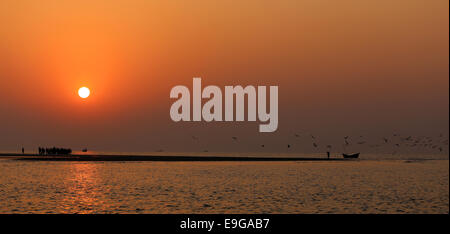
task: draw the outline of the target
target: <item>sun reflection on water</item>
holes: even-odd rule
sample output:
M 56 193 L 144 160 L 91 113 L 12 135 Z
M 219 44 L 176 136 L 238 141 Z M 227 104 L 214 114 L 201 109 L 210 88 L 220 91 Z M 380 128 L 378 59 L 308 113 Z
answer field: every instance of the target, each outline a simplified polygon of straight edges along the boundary
M 102 192 L 99 190 L 101 182 L 98 173 L 99 164 L 87 163 L 75 163 L 67 165 L 70 177 L 65 179 L 65 184 L 66 190 L 64 198 L 60 205 L 63 212 L 72 213 L 90 213 L 97 212 L 100 210 L 104 210 L 107 208 L 102 198 Z

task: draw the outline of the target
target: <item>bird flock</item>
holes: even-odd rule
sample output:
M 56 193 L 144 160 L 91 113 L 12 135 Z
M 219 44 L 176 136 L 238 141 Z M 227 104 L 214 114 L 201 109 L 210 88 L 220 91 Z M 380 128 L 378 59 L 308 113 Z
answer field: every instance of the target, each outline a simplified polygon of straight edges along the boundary
M 327 144 L 319 141 L 319 137 L 312 134 L 298 133 L 294 133 L 290 139 L 291 142 L 286 143 L 286 149 L 290 149 L 296 146 L 300 148 L 300 143 L 310 144 L 314 149 L 328 151 L 341 148 L 344 152 L 353 146 L 364 146 L 375 149 L 389 146 L 393 150 L 392 154 L 397 154 L 401 149 L 410 148 L 414 150 L 427 150 L 433 152 L 443 152 L 445 148 L 447 148 L 449 141 L 442 133 L 437 136 L 413 136 L 409 135 L 405 136 L 395 133 L 390 136 L 386 136 L 369 140 L 364 135 L 352 136 L 347 135 L 342 137 L 342 144 L 335 145 L 331 144 Z M 231 136 L 231 141 L 237 143 L 241 142 L 239 136 Z M 196 142 L 200 142 L 200 137 L 196 136 L 191 136 L 192 140 Z M 260 148 L 264 148 L 270 144 L 265 143 L 259 145 Z M 209 152 L 206 149 L 202 152 Z

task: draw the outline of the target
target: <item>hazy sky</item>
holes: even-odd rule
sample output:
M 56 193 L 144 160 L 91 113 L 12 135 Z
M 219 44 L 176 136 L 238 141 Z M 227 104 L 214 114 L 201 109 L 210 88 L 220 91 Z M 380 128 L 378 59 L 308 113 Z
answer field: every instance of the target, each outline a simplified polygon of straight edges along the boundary
M 285 151 L 285 145 L 289 142 L 294 145 L 293 150 L 311 151 L 308 134 L 317 135 L 319 144 L 341 144 L 344 135 L 369 137 L 374 141 L 379 141 L 381 136 L 397 133 L 404 135 L 448 135 L 449 119 L 449 0 L 357 0 L 207 1 L 82 0 L 74 1 L 42 0 L 1 0 L 0 8 L 0 150 L 15 150 L 23 145 L 28 149 L 52 145 L 107 151 L 151 151 L 162 149 L 169 151 L 261 151 L 259 144 L 266 144 L 267 151 Z M 177 85 L 192 86 L 192 77 L 202 77 L 203 85 L 279 85 L 279 127 L 275 133 L 258 133 L 258 123 L 192 123 L 172 122 L 168 112 L 173 101 L 169 97 L 170 88 Z M 88 86 L 93 93 L 86 101 L 78 97 L 77 91 L 80 86 Z M 291 135 L 300 131 L 305 142 L 302 148 Z M 239 136 L 239 142 L 232 141 L 230 136 Z M 196 136 L 200 139 L 194 142 L 190 136 Z

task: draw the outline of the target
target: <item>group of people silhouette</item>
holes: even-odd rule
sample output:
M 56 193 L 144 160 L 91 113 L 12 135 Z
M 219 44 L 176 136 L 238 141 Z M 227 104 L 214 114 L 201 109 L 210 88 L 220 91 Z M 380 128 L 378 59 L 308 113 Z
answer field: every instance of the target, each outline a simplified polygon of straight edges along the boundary
M 39 152 L 39 155 L 67 155 L 72 153 L 72 150 L 69 148 L 55 148 L 57 147 L 47 148 L 40 147 L 38 148 Z

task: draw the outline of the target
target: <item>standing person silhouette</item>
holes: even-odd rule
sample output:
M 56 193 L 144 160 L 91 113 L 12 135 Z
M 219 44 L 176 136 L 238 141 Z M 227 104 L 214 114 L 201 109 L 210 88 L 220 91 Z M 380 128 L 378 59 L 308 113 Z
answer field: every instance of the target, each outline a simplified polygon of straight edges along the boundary
M 330 159 L 330 153 L 331 152 L 327 151 L 327 158 Z
M 24 154 L 24 147 L 22 147 L 22 154 Z

